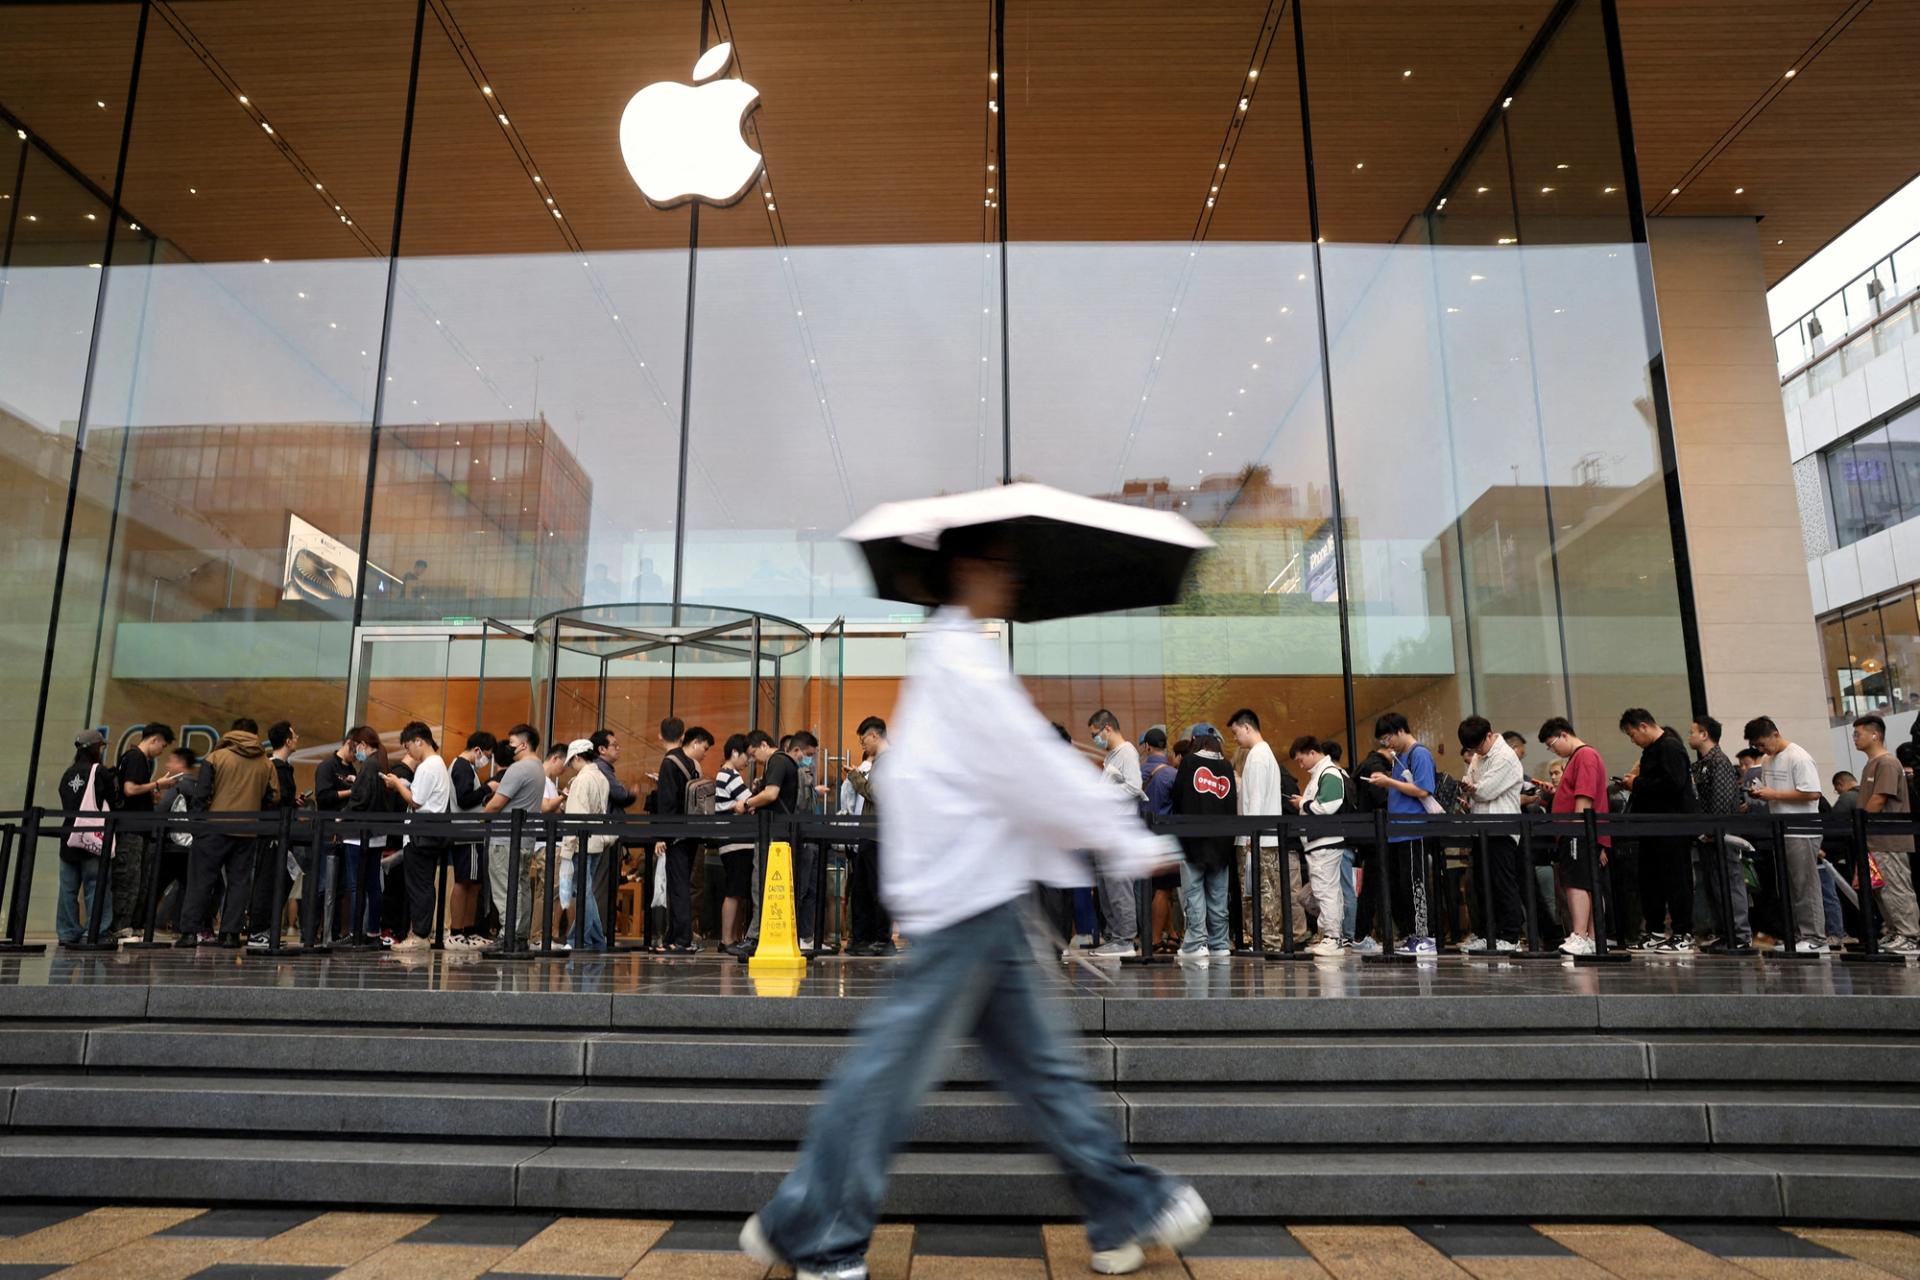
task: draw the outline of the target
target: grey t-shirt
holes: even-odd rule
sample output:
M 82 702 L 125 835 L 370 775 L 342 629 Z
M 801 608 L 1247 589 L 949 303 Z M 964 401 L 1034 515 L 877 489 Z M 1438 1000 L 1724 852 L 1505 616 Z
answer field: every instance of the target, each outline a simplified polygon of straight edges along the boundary
M 539 759 L 530 757 L 515 762 L 502 775 L 499 782 L 499 794 L 507 798 L 506 811 L 519 810 L 539 814 L 545 794 L 546 779 L 542 763 Z

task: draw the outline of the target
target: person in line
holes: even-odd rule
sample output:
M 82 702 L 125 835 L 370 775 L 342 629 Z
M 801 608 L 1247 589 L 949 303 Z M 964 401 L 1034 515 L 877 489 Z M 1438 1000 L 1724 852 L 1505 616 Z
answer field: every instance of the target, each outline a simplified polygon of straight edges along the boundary
M 1729 833 L 1723 839 L 1709 833 L 1699 838 L 1699 860 L 1723 944 L 1737 948 L 1750 947 L 1753 937 L 1743 858 L 1754 849 L 1746 838 Z M 1742 800 L 1739 769 L 1720 747 L 1723 728 L 1719 720 L 1702 712 L 1691 721 L 1688 743 L 1697 755 L 1693 765 L 1694 791 L 1702 813 L 1730 817 L 1739 813 Z
M 591 738 L 572 741 L 566 749 L 567 784 L 564 789 L 564 810 L 568 815 L 604 816 L 611 812 L 611 786 L 601 764 L 600 749 Z M 572 883 L 577 872 L 562 871 L 565 892 L 555 896 L 567 900 L 567 905 L 583 913 L 582 935 L 590 947 L 592 937 L 604 934 L 592 891 L 592 862 L 615 846 L 617 839 L 613 833 L 589 832 L 582 852 L 578 834 L 570 834 L 562 839 L 560 865 L 564 868 L 576 857 L 586 857 L 588 869 L 588 895 L 584 904 L 574 901 Z M 571 929 L 566 940 L 555 939 L 555 948 L 570 947 Z
M 1094 959 L 1113 960 L 1140 955 L 1140 926 L 1134 882 L 1110 876 L 1095 880 L 1099 909 L 1105 924 L 1103 943 L 1088 953 Z M 1101 709 L 1092 714 L 1087 723 L 1094 745 L 1104 753 L 1102 780 L 1117 788 L 1136 806 L 1145 800 L 1138 751 L 1122 732 L 1119 720 L 1111 710 Z
M 121 794 L 117 807 L 125 814 L 150 814 L 168 802 L 168 793 L 178 782 L 178 777 L 162 770 L 156 776 L 155 763 L 175 743 L 174 729 L 163 723 L 153 722 L 140 729 L 138 740 L 120 755 L 116 771 Z M 152 832 L 123 827 L 116 830 L 115 848 L 110 868 L 113 916 L 119 926 L 113 936 L 126 939 L 145 928 L 147 906 L 142 900 L 147 874 L 148 857 L 158 855 L 158 843 Z
M 390 936 L 384 925 L 385 865 L 388 846 L 396 832 L 384 823 L 360 822 L 361 818 L 378 818 L 405 812 L 406 804 L 395 790 L 392 776 L 396 768 L 376 730 L 364 725 L 351 730 L 357 770 L 353 791 L 344 804 L 347 833 L 341 935 L 356 942 L 391 946 Z
M 469 950 L 485 945 L 481 923 L 480 892 L 484 877 L 484 840 L 467 839 L 454 844 L 450 853 L 453 883 L 448 893 L 446 944 L 449 949 Z M 482 770 L 490 767 L 497 741 L 494 735 L 481 729 L 468 735 L 463 751 L 453 760 L 448 770 L 454 811 L 463 814 L 482 813 L 493 793 L 482 778 Z
M 1538 739 L 1565 763 L 1552 790 L 1551 813 L 1575 814 L 1593 811 L 1600 815 L 1608 812 L 1608 774 L 1599 752 L 1579 738 L 1568 719 L 1554 716 L 1542 724 Z M 1593 955 L 1595 950 L 1592 894 L 1611 847 L 1611 837 L 1603 832 L 1597 840 L 1598 849 L 1589 848 L 1585 835 L 1563 835 L 1556 851 L 1556 864 L 1567 903 L 1568 929 L 1560 951 L 1572 956 Z
M 411 811 L 434 816 L 451 812 L 455 797 L 450 773 L 428 725 L 414 720 L 401 730 L 400 745 L 414 776 L 407 781 L 394 774 L 387 775 L 387 784 Z M 410 833 L 402 855 L 407 911 L 407 934 L 393 949 L 409 951 L 430 949 L 433 942 L 434 918 L 437 899 L 436 886 L 441 856 L 448 846 L 439 834 Z
M 332 822 L 316 833 L 315 872 L 305 890 L 302 936 L 303 946 L 318 946 L 334 935 L 345 910 L 337 902 L 341 870 L 349 856 L 356 856 L 360 837 L 341 822 Z M 343 814 L 358 775 L 356 730 L 350 729 L 339 745 L 316 766 L 314 786 L 315 809 L 324 814 Z
M 1527 780 L 1522 762 L 1505 736 L 1494 732 L 1488 719 L 1474 714 L 1461 722 L 1456 733 L 1463 750 L 1475 753 L 1461 785 L 1467 795 L 1472 813 L 1516 816 L 1521 812 L 1522 790 Z M 1491 889 L 1493 919 L 1486 924 L 1492 942 L 1478 938 L 1464 949 L 1483 952 L 1490 944 L 1496 952 L 1522 951 L 1526 943 L 1525 894 L 1530 891 L 1526 869 L 1530 860 L 1515 837 L 1490 834 L 1485 845 L 1489 861 L 1487 872 Z
M 1140 737 L 1142 788 L 1145 796 L 1140 807 L 1142 818 L 1150 819 L 1172 813 L 1172 799 L 1178 768 L 1169 758 L 1166 727 L 1156 725 L 1145 730 Z M 1174 895 L 1185 896 L 1181 872 L 1164 872 L 1154 877 L 1152 888 L 1150 935 L 1155 951 L 1177 951 L 1180 942 L 1169 934 Z
M 740 803 L 741 811 L 752 814 L 767 813 L 784 817 L 795 812 L 799 788 L 799 769 L 789 751 L 779 749 L 773 738 L 763 730 L 753 730 L 747 737 L 748 752 L 760 772 L 759 787 Z M 755 909 L 741 953 L 751 957 L 757 947 L 762 913 L 766 868 L 757 856 L 754 877 Z
M 802 950 L 812 951 L 815 947 L 814 931 L 821 915 L 819 877 L 821 848 L 809 840 L 795 844 L 793 853 L 796 894 L 796 913 Z M 811 731 L 800 730 L 789 736 L 787 749 L 797 768 L 796 813 L 817 813 L 819 804 L 829 787 L 817 781 L 818 739 Z
M 168 806 L 169 822 L 163 839 L 155 851 L 160 860 L 154 888 L 154 928 L 178 934 L 188 881 L 188 873 L 193 835 L 189 825 L 189 815 L 201 806 L 198 771 L 199 760 L 189 747 L 176 743 L 167 756 L 166 770 L 179 778 L 169 792 Z
M 74 946 L 83 942 L 89 930 L 96 898 L 106 894 L 102 903 L 101 938 L 112 938 L 113 914 L 111 885 L 102 886 L 101 871 L 108 854 L 103 845 L 97 852 L 70 841 L 81 828 L 71 818 L 83 811 L 104 813 L 110 806 L 102 765 L 106 738 L 97 730 L 86 730 L 74 736 L 75 756 L 58 783 L 62 807 L 70 821 L 60 829 L 60 860 L 55 934 L 62 946 Z
M 1822 795 L 1817 768 L 1809 752 L 1785 738 L 1771 717 L 1761 716 L 1749 720 L 1742 731 L 1750 746 L 1765 755 L 1757 781 L 1747 789 L 1750 798 L 1764 802 L 1769 813 L 1791 817 L 1817 814 Z M 1828 948 L 1818 868 L 1820 837 L 1816 834 L 1788 834 L 1776 855 L 1784 858 L 1788 875 L 1790 902 L 1785 905 L 1783 947 L 1791 940 L 1792 949 L 1799 954 L 1827 954 Z
M 1042 1010 L 1024 901 L 1033 882 L 1075 883 L 1081 864 L 1074 851 L 1091 847 L 1104 857 L 1100 873 L 1131 882 L 1176 857 L 1174 842 L 1148 833 L 1120 788 L 1092 777 L 1074 751 L 1057 740 L 979 621 L 1013 613 L 1020 573 L 988 535 L 960 529 L 944 535 L 935 567 L 946 601 L 909 661 L 883 793 L 885 898 L 914 945 L 817 1108 L 793 1170 L 741 1234 L 741 1249 L 768 1267 L 790 1262 L 800 1280 L 865 1280 L 864 1257 L 885 1191 L 887 1164 L 955 1039 L 968 1034 L 980 1042 L 1001 1088 L 1019 1101 L 1086 1210 L 1094 1271 L 1113 1275 L 1139 1269 L 1146 1244 L 1183 1248 L 1204 1234 L 1211 1216 L 1196 1191 L 1131 1158 L 1120 1137 L 1098 1112 L 1079 1057 Z M 1019 764 L 1021 785 L 985 792 L 973 772 L 953 767 L 954 743 L 992 743 Z
M 668 928 L 660 950 L 669 955 L 697 955 L 701 949 L 693 940 L 692 878 L 694 861 L 700 849 L 698 840 L 682 837 L 656 843 L 656 856 L 665 856 L 668 911 Z M 668 752 L 660 766 L 656 813 L 661 819 L 674 820 L 688 817 L 688 789 L 702 777 L 700 764 L 715 740 L 707 729 L 696 726 L 684 731 L 681 745 Z
M 588 914 L 585 947 L 595 950 L 607 950 L 609 941 L 605 929 L 606 913 L 602 906 L 611 902 L 610 883 L 617 873 L 619 841 L 601 846 L 600 852 L 589 849 L 587 856 L 589 874 L 588 885 L 593 901 L 593 910 Z M 603 727 L 588 736 L 596 750 L 596 765 L 608 783 L 608 813 L 624 816 L 638 800 L 636 792 L 618 777 L 617 766 L 624 747 L 619 736 L 612 728 Z
M 1685 836 L 1654 836 L 1640 839 L 1638 863 L 1642 905 L 1646 932 L 1638 949 L 1664 954 L 1688 955 L 1695 954 L 1692 861 L 1694 841 Z M 1699 811 L 1687 749 L 1673 729 L 1660 725 L 1649 709 L 1634 707 L 1623 711 L 1618 727 L 1642 752 L 1630 779 L 1631 812 L 1644 815 L 1686 815 Z
M 1305 856 L 1314 894 L 1320 910 L 1320 937 L 1311 950 L 1321 956 L 1342 956 L 1353 943 L 1357 920 L 1357 900 L 1353 890 L 1354 852 L 1341 833 L 1308 835 L 1305 840 Z M 1290 800 L 1298 812 L 1315 817 L 1340 814 L 1347 800 L 1348 778 L 1314 735 L 1298 736 L 1289 747 L 1289 758 L 1306 776 L 1305 786 Z
M 1264 948 L 1280 928 L 1289 928 L 1296 944 L 1307 939 L 1306 917 L 1300 889 L 1302 882 L 1291 851 L 1288 860 L 1291 918 L 1282 923 L 1279 877 L 1282 873 L 1280 845 L 1277 828 L 1271 833 L 1262 833 L 1257 843 L 1244 837 L 1240 840 L 1243 925 L 1253 948 Z M 1288 812 L 1288 796 L 1294 788 L 1291 776 L 1280 767 L 1271 746 L 1265 740 L 1257 713 L 1243 706 L 1229 718 L 1228 729 L 1243 752 L 1239 767 L 1239 803 L 1242 816 L 1278 816 Z M 1251 896 L 1257 883 L 1261 916 L 1260 938 L 1254 935 Z
M 731 955 L 741 955 L 754 898 L 753 879 L 756 848 L 754 842 L 731 839 L 722 845 L 720 850 L 725 888 L 722 906 L 720 952 Z M 746 734 L 732 734 L 723 746 L 724 762 L 715 779 L 715 814 L 741 817 L 749 785 L 746 776 L 751 767 Z
M 283 925 L 276 908 L 285 900 L 281 895 L 291 889 L 292 877 L 288 867 L 300 865 L 300 848 L 296 837 L 290 837 L 287 847 L 263 842 L 259 870 L 254 877 L 250 904 L 247 945 L 250 950 L 265 950 Z M 291 756 L 298 748 L 300 738 L 290 721 L 280 720 L 269 726 L 266 737 L 275 780 L 276 805 L 282 811 L 296 810 L 302 805 Z
M 1232 861 L 1237 842 L 1231 837 L 1184 836 L 1180 837 L 1183 859 L 1179 873 L 1183 897 L 1184 936 L 1175 961 L 1183 966 L 1205 968 L 1216 958 L 1223 964 L 1230 960 L 1228 893 Z M 1207 721 L 1190 726 L 1183 740 L 1188 744 L 1171 786 L 1170 811 L 1177 816 L 1227 817 L 1239 813 L 1238 781 L 1216 727 Z
M 880 848 L 877 840 L 861 840 L 853 846 L 849 870 L 849 911 L 851 936 L 849 954 L 875 956 L 895 954 L 891 919 L 880 894 Z M 859 812 L 877 818 L 880 812 L 876 782 L 882 771 L 882 761 L 888 749 L 887 724 L 880 716 L 867 716 L 855 730 L 865 758 L 861 767 L 848 773 L 845 781 L 857 800 Z
M 1829 836 L 1823 833 L 1817 864 L 1820 884 L 1827 940 L 1830 949 L 1839 951 L 1847 941 L 1858 941 L 1850 937 L 1842 904 L 1841 874 L 1835 856 L 1850 849 L 1851 835 Z M 1823 799 L 1821 812 L 1846 824 L 1851 830 L 1851 815 L 1860 808 L 1861 796 L 1858 779 L 1850 770 L 1840 770 L 1831 776 L 1834 798 L 1830 806 Z M 1858 905 L 1849 885 L 1848 900 Z
M 537 817 L 545 811 L 548 781 L 540 753 L 540 733 L 529 725 L 521 724 L 510 729 L 505 745 L 512 753 L 512 762 L 493 782 L 494 792 L 484 811 L 504 815 L 488 845 L 488 863 L 491 897 L 502 922 L 501 947 L 514 950 L 524 949 L 532 926 L 532 907 L 528 871 L 533 854 L 532 841 L 537 838 Z M 510 821 L 514 812 L 526 813 L 519 857 L 519 873 L 512 884 L 515 918 L 511 937 L 506 931 L 509 886 Z
M 249 888 L 256 875 L 271 875 L 278 869 L 256 867 L 262 841 L 231 827 L 198 833 L 190 857 L 188 890 L 183 911 L 181 943 L 192 937 L 196 945 L 217 941 L 212 931 L 214 902 L 224 880 L 225 896 L 217 940 L 220 946 L 239 947 L 250 904 Z M 257 721 L 241 716 L 201 762 L 201 786 L 207 812 L 250 814 L 274 808 L 276 799 L 276 771 L 259 736 Z M 269 858 L 277 852 L 270 843 L 266 845 Z
M 1373 775 L 1372 784 L 1385 789 L 1390 828 L 1395 817 L 1426 815 L 1436 786 L 1436 770 L 1430 751 L 1416 740 L 1404 715 L 1389 711 L 1376 719 L 1375 737 L 1390 763 L 1390 773 Z M 1432 879 L 1425 840 L 1415 834 L 1389 835 L 1390 862 L 1390 891 L 1396 927 L 1408 930 L 1402 948 L 1416 955 L 1437 955 L 1437 947 L 1429 921 L 1428 889 Z
M 1382 950 L 1382 939 L 1372 936 L 1381 926 L 1380 898 L 1389 877 L 1390 849 L 1374 848 L 1370 841 L 1368 848 L 1375 860 L 1370 872 L 1356 853 L 1356 929 L 1361 935 L 1349 950 L 1361 956 L 1377 954 Z M 1376 742 L 1349 773 L 1350 786 L 1344 809 L 1351 814 L 1371 814 L 1385 807 L 1386 790 L 1375 783 L 1392 772 L 1392 760 Z M 1340 745 L 1329 740 L 1322 743 L 1322 751 L 1339 762 L 1335 750 Z M 1392 922 L 1396 937 L 1403 936 L 1397 919 Z M 1389 898 L 1389 913 L 1394 909 Z
M 1870 816 L 1866 844 L 1883 884 L 1875 893 L 1884 933 L 1879 942 L 1883 950 L 1902 955 L 1920 954 L 1920 903 L 1916 903 L 1911 867 L 1913 838 L 1907 831 L 1889 832 L 1890 822 L 1874 822 Z M 1854 720 L 1853 745 L 1867 758 L 1860 785 L 1861 807 L 1870 815 L 1907 815 L 1911 812 L 1909 783 L 1904 769 L 1885 743 L 1886 727 L 1880 715 L 1866 714 Z

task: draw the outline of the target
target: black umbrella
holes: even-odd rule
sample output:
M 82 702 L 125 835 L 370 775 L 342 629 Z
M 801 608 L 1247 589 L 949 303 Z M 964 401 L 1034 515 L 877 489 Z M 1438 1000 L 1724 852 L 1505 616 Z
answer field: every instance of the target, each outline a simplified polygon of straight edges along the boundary
M 880 597 L 928 606 L 940 603 L 929 582 L 941 537 L 950 530 L 991 528 L 1022 570 L 1023 584 L 1011 621 L 1024 622 L 1170 604 L 1177 599 L 1183 579 L 1195 555 L 1215 544 L 1180 515 L 1070 494 L 1042 484 L 1022 483 L 955 495 L 879 505 L 840 535 L 862 547 Z

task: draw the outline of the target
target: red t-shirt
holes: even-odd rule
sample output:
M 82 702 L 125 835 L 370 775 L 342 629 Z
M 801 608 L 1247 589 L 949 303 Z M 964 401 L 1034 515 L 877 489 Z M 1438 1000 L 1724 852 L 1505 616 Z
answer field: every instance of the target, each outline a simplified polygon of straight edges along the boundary
M 1583 796 L 1591 800 L 1593 810 L 1600 814 L 1608 813 L 1608 776 L 1601 755 L 1591 745 L 1583 745 L 1568 760 L 1559 785 L 1553 796 L 1551 811 L 1556 814 L 1576 812 L 1576 800 Z M 1611 847 L 1611 838 L 1602 834 L 1599 842 L 1605 847 Z

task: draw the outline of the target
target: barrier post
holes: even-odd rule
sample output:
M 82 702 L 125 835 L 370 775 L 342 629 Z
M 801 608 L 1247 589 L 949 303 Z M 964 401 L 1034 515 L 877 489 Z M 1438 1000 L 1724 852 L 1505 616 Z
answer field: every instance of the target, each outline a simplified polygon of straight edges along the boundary
M 1543 946 L 1538 915 L 1538 882 L 1536 862 L 1535 815 L 1523 810 L 1519 816 L 1520 863 L 1522 874 L 1522 907 L 1525 926 L 1525 938 L 1522 950 L 1507 954 L 1510 959 L 1560 961 L 1565 954 L 1555 949 L 1547 949 Z
M 586 948 L 585 908 L 590 902 L 599 907 L 589 872 L 590 849 L 595 836 L 590 832 L 575 852 L 575 908 L 573 922 L 571 948 L 577 952 Z M 602 919 L 602 934 L 607 936 L 611 921 Z M 610 883 L 617 874 L 617 868 L 609 868 Z
M 511 811 L 506 864 L 506 899 L 503 910 L 502 933 L 495 946 L 485 950 L 483 954 L 492 959 L 524 960 L 533 958 L 534 953 L 520 942 L 518 934 L 520 896 L 521 849 L 525 831 L 526 810 L 516 809 Z
M 147 866 L 140 895 L 146 920 L 141 937 L 128 940 L 123 947 L 128 950 L 142 950 L 173 949 L 173 944 L 156 942 L 155 936 L 157 925 L 160 866 L 167 844 L 167 821 L 164 814 L 149 836 L 154 846 L 148 850 Z
M 0 954 L 36 954 L 45 952 L 47 946 L 42 943 L 26 943 L 25 935 L 33 871 L 44 811 L 36 807 L 23 813 L 19 845 L 19 854 L 14 866 L 12 884 L 8 904 L 6 940 L 0 943 Z
M 1483 828 L 1474 832 L 1474 860 L 1481 886 L 1482 908 L 1481 932 L 1479 936 L 1483 946 L 1479 952 L 1467 951 L 1469 957 L 1493 958 L 1507 953 L 1499 952 L 1490 860 L 1491 853 L 1489 837 Z
M 1270 961 L 1310 961 L 1315 958 L 1312 953 L 1298 947 L 1292 933 L 1293 896 L 1291 891 L 1292 867 L 1289 845 L 1290 819 L 1283 813 L 1278 819 L 1275 829 L 1277 838 L 1276 859 L 1277 878 L 1282 916 L 1283 940 L 1279 949 L 1266 951 L 1263 956 Z M 1303 851 L 1302 868 L 1305 872 L 1305 856 Z
M 1137 924 L 1136 955 L 1120 957 L 1120 964 L 1147 965 L 1172 962 L 1173 957 L 1157 954 L 1152 936 L 1152 876 L 1133 881 L 1132 889 L 1135 900 Z
M 1375 875 L 1379 878 L 1376 898 L 1381 950 L 1377 953 L 1363 955 L 1363 961 L 1381 963 L 1403 963 L 1416 961 L 1414 953 L 1395 947 L 1392 913 L 1393 879 L 1386 809 L 1374 809 L 1374 847 L 1376 858 Z
M 817 852 L 814 871 L 816 883 L 814 918 L 812 924 L 813 956 L 838 954 L 841 949 L 840 945 L 828 946 L 825 933 L 827 900 L 830 887 L 829 865 L 831 860 L 831 844 L 825 838 L 817 842 Z M 797 829 L 799 825 L 797 817 L 793 825 Z
M 1612 868 L 1602 861 L 1603 848 L 1600 844 L 1596 810 L 1582 810 L 1583 834 L 1591 859 L 1592 875 L 1591 918 L 1594 935 L 1594 950 L 1592 954 L 1573 957 L 1576 965 L 1590 965 L 1628 962 L 1631 957 L 1627 951 L 1609 948 L 1606 908 L 1608 886 Z
M 447 918 L 449 911 L 447 900 L 453 879 L 452 854 L 455 845 L 446 839 L 439 841 L 436 853 L 433 932 L 430 946 L 434 950 L 444 950 Z
M 1868 815 L 1864 808 L 1856 806 L 1850 816 L 1850 844 L 1853 855 L 1853 866 L 1858 885 L 1862 923 L 1862 948 L 1857 951 L 1843 951 L 1840 956 L 1843 961 L 1855 963 L 1890 963 L 1905 964 L 1905 956 L 1883 950 L 1878 944 L 1879 924 L 1872 885 L 1872 857 L 1867 843 Z
M 1242 876 L 1242 902 L 1248 904 L 1247 913 L 1251 919 L 1251 936 L 1246 947 L 1235 951 L 1236 956 L 1265 958 L 1267 954 L 1264 938 L 1264 924 L 1261 903 L 1261 869 L 1259 863 L 1259 832 L 1257 826 L 1249 840 L 1246 863 L 1247 873 Z
M 1711 874 L 1717 887 L 1716 906 L 1720 924 L 1720 939 L 1710 950 L 1717 954 L 1743 957 L 1757 955 L 1758 951 L 1750 942 L 1743 945 L 1738 942 L 1737 924 L 1732 904 L 1732 880 L 1734 871 L 1724 817 L 1716 824 L 1713 840 L 1714 855 L 1717 860 Z M 1749 912 L 1749 929 L 1751 929 L 1751 906 Z
M 542 958 L 552 958 L 554 920 L 557 891 L 558 855 L 558 832 L 556 815 L 546 814 L 543 821 L 544 861 L 541 918 L 542 941 L 536 953 Z
M 1790 873 L 1787 864 L 1787 822 L 1783 816 L 1770 814 L 1776 889 L 1785 928 L 1777 949 L 1763 953 L 1772 961 L 1808 962 L 1820 959 L 1819 953 L 1803 953 L 1798 951 L 1798 925 L 1795 917 Z M 1823 940 L 1825 936 L 1824 905 L 1817 921 L 1817 935 Z M 1818 859 L 1816 855 L 1813 873 L 1818 894 Z
M 266 954 L 277 957 L 283 954 L 296 953 L 300 948 L 283 946 L 282 937 L 286 903 L 291 890 L 290 878 L 284 870 L 287 859 L 293 856 L 293 809 L 282 808 L 280 814 L 272 867 L 275 878 L 272 913 L 267 931 L 269 940 Z

